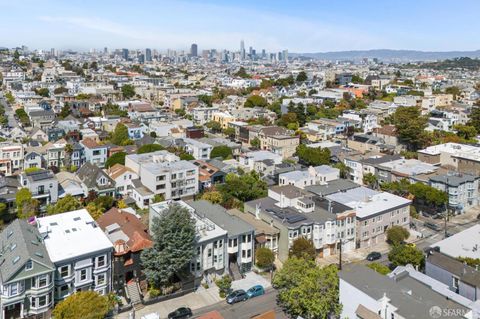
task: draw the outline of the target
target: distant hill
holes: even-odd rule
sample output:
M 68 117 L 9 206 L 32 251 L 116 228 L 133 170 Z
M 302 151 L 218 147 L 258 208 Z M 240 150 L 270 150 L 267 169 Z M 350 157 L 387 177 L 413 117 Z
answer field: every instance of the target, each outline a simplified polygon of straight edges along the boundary
M 405 50 L 377 49 L 373 50 L 343 51 L 331 52 L 307 53 L 292 53 L 291 56 L 299 56 L 324 60 L 360 60 L 366 58 L 378 58 L 379 60 L 393 62 L 424 61 L 431 61 L 449 59 L 461 57 L 480 58 L 480 50 L 472 51 L 451 51 L 443 52 L 427 51 Z

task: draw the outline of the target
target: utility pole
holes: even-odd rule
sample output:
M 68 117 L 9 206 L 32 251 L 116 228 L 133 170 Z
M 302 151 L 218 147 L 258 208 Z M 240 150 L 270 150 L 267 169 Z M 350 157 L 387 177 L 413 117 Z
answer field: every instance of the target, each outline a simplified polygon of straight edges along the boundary
M 340 237 L 340 241 L 339 244 L 340 242 L 339 253 L 339 262 L 338 269 L 341 270 L 342 270 L 342 240 Z
M 448 234 L 447 230 L 447 226 L 448 212 L 448 207 L 446 204 L 446 207 L 444 215 L 444 238 L 447 238 L 447 234 Z

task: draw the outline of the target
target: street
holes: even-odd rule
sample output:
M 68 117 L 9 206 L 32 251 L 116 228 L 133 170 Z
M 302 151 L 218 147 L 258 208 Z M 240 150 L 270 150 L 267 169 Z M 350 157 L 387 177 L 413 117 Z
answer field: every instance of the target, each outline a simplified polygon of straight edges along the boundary
M 5 113 L 8 119 L 8 126 L 12 128 L 18 127 L 18 124 L 14 116 L 14 112 L 12 108 L 7 102 L 2 94 L 1 96 L 0 94 L 0 103 L 5 109 Z
M 247 319 L 271 310 L 275 310 L 277 319 L 286 319 L 288 318 L 283 312 L 280 307 L 277 306 L 276 301 L 277 292 L 273 289 L 268 289 L 264 295 L 242 302 L 230 305 L 223 301 L 213 305 L 199 309 L 194 312 L 194 318 L 206 313 L 216 310 L 220 312 L 225 319 Z

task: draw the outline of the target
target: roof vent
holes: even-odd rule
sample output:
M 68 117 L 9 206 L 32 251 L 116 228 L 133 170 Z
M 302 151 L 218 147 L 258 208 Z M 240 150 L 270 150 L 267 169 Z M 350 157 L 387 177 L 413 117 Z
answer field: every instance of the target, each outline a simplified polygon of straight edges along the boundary
M 20 259 L 19 255 L 18 257 L 17 255 L 13 260 L 13 264 L 16 264 Z

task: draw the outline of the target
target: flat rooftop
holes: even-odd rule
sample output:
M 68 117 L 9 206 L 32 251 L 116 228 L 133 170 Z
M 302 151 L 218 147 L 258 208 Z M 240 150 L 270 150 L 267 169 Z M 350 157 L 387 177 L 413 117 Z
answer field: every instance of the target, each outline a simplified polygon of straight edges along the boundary
M 82 209 L 55 215 L 43 217 L 37 219 L 37 226 L 44 239 L 45 244 L 50 257 L 54 263 L 75 258 L 104 250 L 113 249 L 113 245 L 101 229 L 95 222 L 86 209 Z
M 430 247 L 439 247 L 441 253 L 454 258 L 463 257 L 468 257 L 476 259 L 480 257 L 480 223 L 442 240 L 431 245 Z

